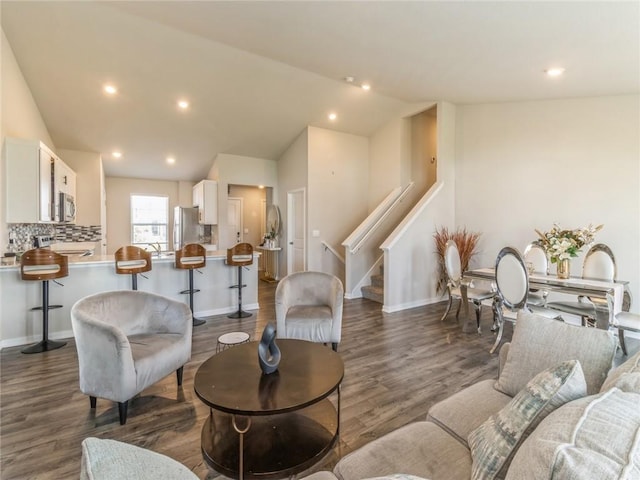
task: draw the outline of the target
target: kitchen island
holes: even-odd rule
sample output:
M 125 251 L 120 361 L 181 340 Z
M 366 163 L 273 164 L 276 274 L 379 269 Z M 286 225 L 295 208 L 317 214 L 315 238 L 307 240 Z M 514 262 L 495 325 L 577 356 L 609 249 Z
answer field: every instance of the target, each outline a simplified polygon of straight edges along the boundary
M 115 274 L 115 264 L 113 255 L 95 255 L 85 257 L 71 256 L 69 260 L 69 276 L 58 280 L 64 287 L 51 280 L 49 284 L 51 304 L 63 304 L 62 308 L 49 310 L 49 337 L 53 339 L 68 338 L 73 336 L 70 317 L 70 311 L 75 302 L 88 295 L 111 290 L 127 290 L 131 288 L 131 276 Z M 42 339 L 42 310 L 30 311 L 31 308 L 41 305 L 41 281 L 23 281 L 20 277 L 20 265 L 0 266 L 0 348 L 33 343 Z M 200 318 L 231 313 L 237 309 L 237 290 L 228 287 L 237 283 L 237 268 L 225 265 L 227 250 L 207 251 L 207 265 L 194 274 L 194 288 L 201 290 L 194 295 L 194 314 Z M 138 277 L 138 289 L 162 295 L 188 304 L 188 295 L 178 293 L 188 288 L 188 276 L 186 271 L 174 268 L 174 257 L 171 253 L 152 257 L 152 270 Z M 258 253 L 254 253 L 254 261 L 243 274 L 243 309 L 251 310 L 258 309 Z

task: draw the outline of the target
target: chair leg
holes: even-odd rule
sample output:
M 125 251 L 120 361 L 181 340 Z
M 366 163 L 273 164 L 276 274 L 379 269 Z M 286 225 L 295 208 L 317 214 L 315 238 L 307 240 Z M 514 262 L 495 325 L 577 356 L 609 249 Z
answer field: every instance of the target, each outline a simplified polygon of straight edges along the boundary
M 124 425 L 126 423 L 127 417 L 127 413 L 128 401 L 123 401 L 125 402 L 118 402 L 118 406 L 119 414 L 120 425 Z
M 461 298 L 460 297 L 459 302 L 456 311 L 456 320 L 459 320 L 459 315 L 461 308 L 463 299 Z
M 452 297 L 450 293 L 449 296 L 447 308 L 444 314 L 441 319 L 443 322 L 450 311 L 452 306 Z
M 478 334 L 481 334 L 481 328 L 480 324 L 481 318 L 481 313 L 482 305 L 479 303 L 474 302 L 474 306 L 476 311 L 476 316 L 477 330 Z
M 49 281 L 45 279 L 42 283 L 42 305 L 41 309 L 43 313 L 43 326 L 42 341 L 25 348 L 21 350 L 22 353 L 29 354 L 40 353 L 60 348 L 66 345 L 66 342 L 61 342 L 48 339 L 48 313 L 51 308 L 58 308 L 57 304 L 53 306 L 49 305 Z
M 620 346 L 624 355 L 627 356 L 627 351 L 624 336 L 624 330 L 619 328 L 618 330 L 618 334 Z
M 337 352 L 338 350 L 338 343 L 333 342 L 332 344 L 332 348 L 334 352 Z
M 183 376 L 183 372 L 184 366 L 181 366 L 180 368 L 176 370 L 177 380 L 178 387 L 182 385 Z
M 495 315 L 497 319 L 498 325 L 498 330 L 496 340 L 490 351 L 490 354 L 493 354 L 500 343 L 502 338 L 504 324 L 504 320 L 500 311 L 496 309 L 495 311 Z M 498 307 L 494 307 L 497 308 L 501 308 L 499 305 Z
M 89 397 L 90 401 L 90 407 L 91 409 L 95 409 L 96 408 L 97 398 L 95 396 L 91 396 Z

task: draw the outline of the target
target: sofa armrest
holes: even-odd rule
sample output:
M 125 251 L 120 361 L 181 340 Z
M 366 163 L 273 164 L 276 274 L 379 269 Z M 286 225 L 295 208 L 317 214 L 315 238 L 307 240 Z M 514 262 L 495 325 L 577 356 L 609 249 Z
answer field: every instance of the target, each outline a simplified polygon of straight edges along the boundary
M 498 376 L 499 376 L 503 369 L 506 362 L 507 357 L 510 346 L 510 342 L 506 342 L 508 343 L 503 344 L 499 351 L 499 367 Z

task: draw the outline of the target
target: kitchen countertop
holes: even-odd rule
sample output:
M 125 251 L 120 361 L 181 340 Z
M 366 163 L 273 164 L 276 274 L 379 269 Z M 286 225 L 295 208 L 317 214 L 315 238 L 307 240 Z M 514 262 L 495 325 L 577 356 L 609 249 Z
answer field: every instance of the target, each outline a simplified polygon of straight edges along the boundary
M 109 264 L 114 262 L 114 255 L 95 255 L 87 256 L 71 255 L 69 258 L 69 267 L 77 266 L 94 265 Z M 163 254 L 159 257 L 152 255 L 152 263 L 174 263 L 175 254 L 172 252 Z M 227 250 L 217 250 L 215 251 L 207 251 L 206 259 L 217 260 L 227 259 Z M 7 269 L 17 269 L 20 265 L 18 261 L 15 265 L 0 265 L 0 271 Z M 261 255 L 260 253 L 254 251 L 254 257 L 257 257 Z

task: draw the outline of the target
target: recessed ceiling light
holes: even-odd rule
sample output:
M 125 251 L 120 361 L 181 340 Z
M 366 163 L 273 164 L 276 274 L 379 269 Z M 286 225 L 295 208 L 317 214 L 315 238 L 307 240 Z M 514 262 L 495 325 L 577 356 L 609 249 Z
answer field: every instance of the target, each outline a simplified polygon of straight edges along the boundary
M 118 90 L 117 89 L 114 85 L 110 84 L 106 84 L 104 87 L 104 92 L 110 95 L 112 95 L 116 94 Z
M 550 68 L 545 70 L 546 75 L 550 77 L 556 77 L 560 76 L 564 73 L 565 69 L 560 67 L 556 67 L 554 68 Z
M 167 157 L 167 160 L 166 158 L 167 163 L 171 165 L 175 164 L 175 160 L 176 161 L 174 157 Z
M 118 151 L 113 151 L 112 154 L 113 157 L 116 158 L 120 158 L 122 157 L 122 153 Z
M 366 83 L 363 83 L 361 86 L 362 89 L 366 91 L 369 91 L 371 87 L 370 84 Z
M 337 119 L 337 114 L 335 113 L 330 113 L 328 116 L 329 120 L 333 121 Z
M 355 81 L 355 77 L 353 76 L 348 76 L 344 77 L 344 79 L 347 83 L 353 83 Z
M 264 189 L 265 188 L 264 185 L 258 185 L 259 190 L 260 189 Z
M 189 102 L 185 100 L 179 100 L 178 103 L 177 102 L 179 108 L 183 109 L 183 110 L 188 108 L 189 106 Z

